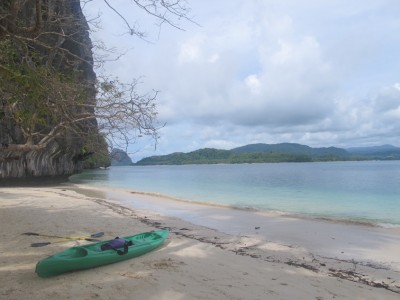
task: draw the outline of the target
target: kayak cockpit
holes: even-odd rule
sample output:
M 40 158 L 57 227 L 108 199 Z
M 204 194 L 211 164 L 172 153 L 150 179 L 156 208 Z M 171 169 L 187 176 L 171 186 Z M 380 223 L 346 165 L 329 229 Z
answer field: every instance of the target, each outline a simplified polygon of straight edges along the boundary
M 69 249 L 67 250 L 69 251 L 65 251 L 59 254 L 59 257 L 64 257 L 75 258 L 84 257 L 88 255 L 88 251 L 85 248 L 81 247 L 73 247 Z

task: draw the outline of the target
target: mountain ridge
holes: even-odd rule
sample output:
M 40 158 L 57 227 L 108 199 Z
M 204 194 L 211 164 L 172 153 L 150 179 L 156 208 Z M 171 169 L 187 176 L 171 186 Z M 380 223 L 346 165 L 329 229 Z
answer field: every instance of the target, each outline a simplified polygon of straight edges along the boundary
M 134 165 L 171 165 L 194 164 L 207 164 L 226 163 L 230 164 L 247 163 L 266 163 L 291 162 L 339 161 L 362 160 L 400 160 L 400 148 L 391 145 L 387 145 L 368 147 L 354 147 L 346 149 L 335 147 L 323 147 L 315 148 L 305 145 L 294 143 L 288 143 L 270 144 L 258 143 L 256 144 L 250 144 L 228 150 L 223 150 L 212 148 L 203 148 L 186 153 L 182 152 L 177 152 L 165 155 L 147 157 L 140 160 Z
M 314 148 L 309 146 L 296 143 L 286 143 L 270 144 L 259 143 L 255 144 L 250 144 L 243 146 L 231 149 L 230 151 L 242 153 L 252 153 L 273 152 L 277 152 L 293 154 L 301 154 L 321 156 L 328 155 L 332 155 L 345 156 L 349 154 L 345 149 L 334 147 L 326 147 Z

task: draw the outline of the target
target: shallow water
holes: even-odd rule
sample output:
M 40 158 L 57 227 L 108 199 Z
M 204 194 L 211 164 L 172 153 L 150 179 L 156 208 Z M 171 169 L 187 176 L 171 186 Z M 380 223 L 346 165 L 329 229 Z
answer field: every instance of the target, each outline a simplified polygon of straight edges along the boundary
M 393 226 L 400 226 L 400 161 L 366 161 L 362 162 L 289 163 L 267 164 L 207 165 L 116 167 L 105 170 L 91 170 L 69 178 L 72 182 L 146 192 L 157 193 L 182 200 L 216 204 L 217 205 L 279 212 L 317 218 L 326 218 L 335 220 L 370 223 L 374 225 Z

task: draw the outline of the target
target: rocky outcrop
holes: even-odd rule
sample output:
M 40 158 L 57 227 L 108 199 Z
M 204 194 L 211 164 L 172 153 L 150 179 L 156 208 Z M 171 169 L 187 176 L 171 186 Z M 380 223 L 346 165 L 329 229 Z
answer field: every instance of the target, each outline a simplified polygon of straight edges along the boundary
M 46 63 L 51 63 L 54 68 L 66 74 L 72 70 L 80 72 L 80 80 L 88 81 L 86 101 L 95 101 L 95 91 L 94 86 L 95 74 L 93 70 L 92 46 L 88 31 L 88 26 L 80 6 L 80 0 L 41 0 L 39 1 L 0 1 L 0 42 L 17 36 L 22 40 L 26 41 L 27 49 L 33 49 L 47 58 Z M 22 130 L 14 119 L 7 119 L 7 109 L 2 86 L 1 71 L 0 73 L 0 179 L 39 177 L 67 176 L 80 171 L 82 167 L 82 161 L 85 156 L 82 152 L 82 148 L 85 142 L 82 138 L 71 131 L 64 134 L 39 147 L 31 147 L 29 151 L 21 148 L 30 144 L 23 135 Z M 91 119 L 87 124 L 93 132 L 93 136 L 97 134 L 97 128 L 96 119 Z M 66 50 L 67 55 L 53 52 L 56 47 Z M 37 18 L 38 2 L 42 10 L 40 23 Z M 51 131 L 51 124 L 34 126 L 43 126 L 43 131 Z M 11 23 L 13 18 L 19 22 Z M 17 11 L 15 5 L 20 5 Z M 17 23 L 20 28 L 15 28 Z
M 114 166 L 129 166 L 133 165 L 131 158 L 130 158 L 126 152 L 120 149 L 113 149 L 111 152 L 110 157 L 111 155 L 111 165 Z

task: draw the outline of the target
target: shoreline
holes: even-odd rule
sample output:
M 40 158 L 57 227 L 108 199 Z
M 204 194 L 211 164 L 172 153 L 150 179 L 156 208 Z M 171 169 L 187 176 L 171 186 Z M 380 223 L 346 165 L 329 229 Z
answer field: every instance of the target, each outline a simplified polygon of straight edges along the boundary
M 381 264 L 379 260 L 361 260 L 319 255 L 299 245 L 294 238 L 288 243 L 272 239 L 259 238 L 261 229 L 251 234 L 230 234 L 141 207 L 140 202 L 150 202 L 158 199 L 147 195 L 130 194 L 134 202 L 128 205 L 103 191 L 92 187 L 88 189 L 73 184 L 56 187 L 18 188 L 0 188 L 0 223 L 4 242 L 0 247 L 0 277 L 5 284 L 0 289 L 0 295 L 6 295 L 6 299 L 41 298 L 56 299 L 57 289 L 54 283 L 69 286 L 78 286 L 78 293 L 95 293 L 102 299 L 113 299 L 117 290 L 121 299 L 132 299 L 132 293 L 139 298 L 146 299 L 256 299 L 265 298 L 300 299 L 321 298 L 352 299 L 356 296 L 363 299 L 396 299 L 400 293 L 400 260 L 397 253 L 400 243 L 399 236 L 389 230 L 349 225 L 341 225 L 348 231 L 360 233 L 354 229 L 360 227 L 367 231 L 372 230 L 380 240 L 376 243 L 375 256 L 383 252 L 390 263 Z M 86 271 L 70 273 L 48 281 L 39 280 L 32 271 L 35 262 L 59 249 L 65 249 L 66 244 L 54 245 L 44 248 L 30 248 L 29 243 L 34 241 L 34 237 L 20 236 L 22 231 L 33 231 L 70 234 L 104 231 L 109 239 L 115 234 L 122 235 L 154 228 L 167 228 L 171 230 L 171 237 L 166 245 L 151 254 L 132 260 L 129 265 L 117 264 Z M 333 241 L 332 231 L 321 225 L 327 222 L 313 223 L 320 233 L 316 240 L 323 236 L 340 245 L 344 242 L 337 235 Z M 279 223 L 279 227 L 293 223 L 293 218 L 275 217 L 269 221 Z M 104 280 L 104 273 L 117 275 L 118 280 Z M 33 297 L 29 294 L 29 288 L 40 287 L 39 293 Z M 126 295 L 116 286 L 117 281 L 130 292 Z M 388 253 L 384 252 L 390 238 L 394 238 Z M 96 280 L 104 283 L 107 287 L 95 288 Z M 305 226 L 305 220 L 298 220 L 296 226 Z M 68 288 L 62 286 L 61 290 L 72 295 Z M 218 214 L 219 218 L 232 216 L 225 213 Z M 149 281 L 157 286 L 156 291 L 149 286 Z M 90 281 L 82 287 L 82 280 Z M 141 289 L 136 291 L 137 284 L 141 284 Z M 269 226 L 269 230 L 277 230 L 276 227 Z M 20 259 L 26 262 L 22 268 Z M 14 262 L 9 262 L 9 258 L 15 258 Z M 218 208 L 211 208 L 215 213 Z M 26 250 L 30 255 L 23 255 Z M 130 193 L 121 194 L 125 197 Z M 366 237 L 358 236 L 360 240 Z
M 132 195 L 147 196 L 151 198 L 157 198 L 180 203 L 184 205 L 188 204 L 189 205 L 219 208 L 258 213 L 268 216 L 279 217 L 283 217 L 313 221 L 319 221 L 339 224 L 360 226 L 389 229 L 396 231 L 400 234 L 400 224 L 394 223 L 388 223 L 374 222 L 368 219 L 352 219 L 338 218 L 315 214 L 310 214 L 286 212 L 277 210 L 268 210 L 252 207 L 237 206 L 225 204 L 203 201 L 189 200 L 168 195 L 156 192 L 148 192 L 124 188 L 110 187 L 101 187 L 89 184 L 71 183 L 72 186 L 78 187 L 84 190 L 100 190 L 104 193 L 115 191 L 116 193 L 121 192 L 132 194 Z
M 400 215 L 397 209 L 397 195 L 400 191 L 396 183 L 396 176 L 391 176 L 394 180 L 384 182 L 377 180 L 375 185 L 364 185 L 374 179 L 374 174 L 379 171 L 367 168 L 366 180 L 354 180 L 348 177 L 350 172 L 342 172 L 350 168 L 347 164 L 340 168 L 326 168 L 325 164 L 310 170 L 302 168 L 288 169 L 277 169 L 270 165 L 265 167 L 258 164 L 247 167 L 243 170 L 237 168 L 239 166 L 224 165 L 225 168 L 193 166 L 173 166 L 166 168 L 159 166 L 152 168 L 143 167 L 136 170 L 130 167 L 111 167 L 107 170 L 92 170 L 70 178 L 71 183 L 88 185 L 95 187 L 104 187 L 124 189 L 139 193 L 158 196 L 178 201 L 234 208 L 244 210 L 252 210 L 309 219 L 324 219 L 340 222 L 357 223 L 387 228 L 400 228 Z M 362 171 L 367 167 L 362 165 L 356 170 L 357 178 L 362 178 Z M 326 176 L 332 176 L 339 183 L 335 184 L 325 184 L 333 180 L 325 180 Z M 283 174 L 290 183 L 287 188 L 281 183 Z M 292 174 L 305 175 L 304 181 L 296 179 L 299 177 Z M 242 170 L 243 175 L 228 176 L 231 172 L 235 174 L 241 174 Z M 271 183 L 262 180 L 271 177 Z M 251 177 L 252 181 L 244 180 L 247 176 Z M 252 182 L 252 184 L 242 184 L 242 182 Z M 380 171 L 384 165 L 380 165 Z M 209 180 L 215 176 L 215 180 Z M 348 179 L 343 180 L 343 176 Z
M 146 192 L 134 190 L 128 190 L 121 188 L 120 190 L 126 191 L 132 194 L 135 194 L 166 199 L 183 203 L 213 207 L 237 210 L 242 211 L 247 211 L 261 213 L 269 216 L 284 217 L 308 220 L 313 221 L 324 221 L 332 223 L 354 225 L 373 227 L 381 228 L 394 229 L 399 229 L 400 233 L 400 224 L 391 223 L 373 222 L 372 220 L 364 219 L 352 219 L 338 218 L 314 214 L 297 213 L 287 212 L 276 210 L 270 210 L 262 209 L 254 207 L 246 206 L 240 206 L 226 205 L 219 203 L 208 202 L 204 201 L 188 200 L 175 197 L 159 193 L 153 192 Z M 89 185 L 86 187 L 91 188 L 91 186 Z M 117 190 L 119 188 L 114 188 Z
M 377 244 L 374 241 L 384 235 L 387 243 L 387 251 L 378 249 L 380 262 L 387 265 L 392 264 L 400 271 L 400 256 L 396 264 L 387 258 L 396 254 L 392 249 L 392 245 L 400 245 L 400 228 L 385 228 L 357 222 L 344 222 L 315 218 L 306 218 L 295 215 L 248 210 L 240 210 L 230 207 L 200 203 L 181 201 L 175 199 L 147 193 L 142 194 L 121 189 L 114 189 L 105 188 L 100 190 L 106 200 L 112 200 L 115 204 L 125 206 L 135 210 L 140 209 L 157 213 L 167 218 L 176 218 L 197 226 L 205 227 L 233 236 L 250 236 L 264 242 L 274 242 L 287 245 L 294 248 L 299 247 L 313 254 L 345 260 L 354 261 L 352 256 L 367 261 L 372 257 L 377 257 L 372 246 Z M 92 187 L 84 185 L 79 187 L 82 193 Z M 340 251 L 330 251 L 333 249 L 337 250 L 339 244 Z M 364 240 L 356 241 L 361 236 Z

